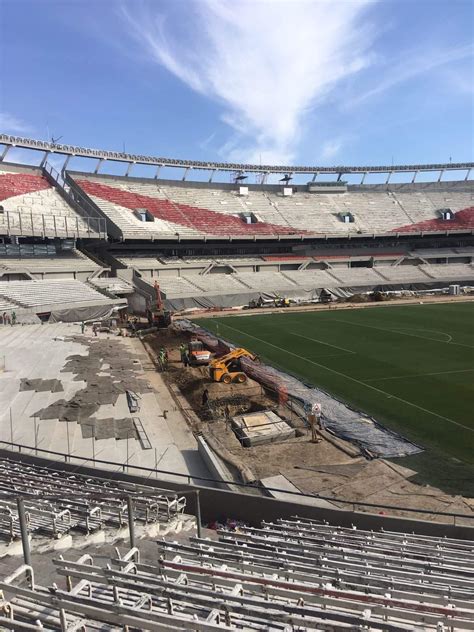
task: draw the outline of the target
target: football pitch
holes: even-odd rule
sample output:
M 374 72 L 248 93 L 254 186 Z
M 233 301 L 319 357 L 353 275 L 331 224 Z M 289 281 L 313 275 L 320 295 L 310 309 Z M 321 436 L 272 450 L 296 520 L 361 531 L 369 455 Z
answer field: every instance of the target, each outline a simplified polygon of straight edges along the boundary
M 367 309 L 342 309 L 313 312 L 266 314 L 200 319 L 198 323 L 232 342 L 257 354 L 263 361 L 294 374 L 307 383 L 318 386 L 354 407 L 370 414 L 379 421 L 427 449 L 446 456 L 454 463 L 474 465 L 474 303 L 447 303 L 404 306 L 384 306 Z M 438 467 L 445 467 L 438 459 Z

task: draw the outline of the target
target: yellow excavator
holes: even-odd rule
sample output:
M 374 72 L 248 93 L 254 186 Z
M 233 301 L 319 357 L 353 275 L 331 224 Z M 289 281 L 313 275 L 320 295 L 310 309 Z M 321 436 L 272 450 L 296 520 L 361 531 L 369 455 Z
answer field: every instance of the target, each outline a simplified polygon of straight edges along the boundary
M 247 357 L 255 361 L 256 357 L 244 348 L 235 348 L 227 354 L 211 361 L 209 366 L 211 379 L 216 382 L 221 382 L 227 384 L 234 382 L 242 384 L 246 382 L 247 378 L 246 374 L 241 371 L 239 359 L 242 357 Z

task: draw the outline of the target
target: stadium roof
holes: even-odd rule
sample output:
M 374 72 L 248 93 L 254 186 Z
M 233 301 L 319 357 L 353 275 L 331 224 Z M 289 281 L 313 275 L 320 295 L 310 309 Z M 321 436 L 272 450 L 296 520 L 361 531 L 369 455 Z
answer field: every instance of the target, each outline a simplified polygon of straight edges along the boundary
M 393 165 L 350 166 L 305 166 L 261 165 L 237 163 L 196 161 L 132 154 L 53 143 L 51 142 L 0 134 L 0 144 L 6 146 L 0 157 L 0 161 L 4 160 L 10 148 L 14 147 L 45 152 L 44 163 L 49 154 L 60 154 L 70 157 L 97 158 L 99 162 L 96 169 L 98 171 L 103 161 L 110 161 L 133 164 L 153 165 L 159 167 L 169 167 L 201 170 L 284 174 L 306 173 L 311 174 L 330 173 L 335 174 L 370 173 L 419 172 L 428 171 L 467 170 L 466 180 L 468 178 L 470 170 L 474 168 L 473 162 L 452 163 Z

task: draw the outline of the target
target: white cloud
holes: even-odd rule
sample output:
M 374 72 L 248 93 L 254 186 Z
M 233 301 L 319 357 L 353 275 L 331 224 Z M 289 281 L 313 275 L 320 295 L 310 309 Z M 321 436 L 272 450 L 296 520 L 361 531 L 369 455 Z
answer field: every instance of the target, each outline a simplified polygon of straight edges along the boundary
M 343 144 L 343 140 L 340 138 L 336 138 L 328 141 L 323 144 L 320 152 L 320 156 L 323 161 L 329 160 L 335 157 L 339 153 L 342 148 Z
M 443 66 L 466 59 L 471 58 L 474 53 L 474 47 L 470 44 L 447 49 L 435 50 L 430 51 L 426 49 L 415 51 L 411 51 L 395 64 L 390 59 L 384 72 L 379 74 L 386 77 L 379 81 L 376 86 L 358 94 L 357 96 L 347 101 L 348 106 L 358 105 L 364 103 L 402 83 L 426 74 Z M 463 78 L 464 85 L 468 79 Z M 469 78 L 472 86 L 472 77 Z
M 123 6 L 122 13 L 133 33 L 153 59 L 194 90 L 221 103 L 223 107 L 222 120 L 234 130 L 233 138 L 219 150 L 229 160 L 289 164 L 293 161 L 306 116 L 311 109 L 325 98 L 340 80 L 359 71 L 371 62 L 367 52 L 374 38 L 369 26 L 361 26 L 360 17 L 373 0 L 215 0 L 179 3 L 184 12 L 179 28 L 188 20 L 189 33 L 171 33 L 163 15 L 156 12 L 150 13 L 143 3 L 133 2 L 133 13 Z
M 33 131 L 32 127 L 20 119 L 6 112 L 0 112 L 0 129 L 2 133 L 9 134 L 28 134 Z

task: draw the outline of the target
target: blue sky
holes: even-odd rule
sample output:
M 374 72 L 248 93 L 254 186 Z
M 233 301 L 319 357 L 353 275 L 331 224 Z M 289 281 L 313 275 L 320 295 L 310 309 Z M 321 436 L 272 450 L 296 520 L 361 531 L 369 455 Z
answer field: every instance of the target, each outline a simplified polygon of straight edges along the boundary
M 62 137 L 60 142 L 139 153 L 183 158 L 299 164 L 391 164 L 473 160 L 473 2 L 469 0 L 392 0 L 340 2 L 336 0 L 33 0 L 0 0 L 0 131 L 37 138 Z

